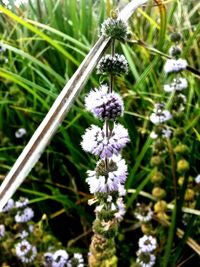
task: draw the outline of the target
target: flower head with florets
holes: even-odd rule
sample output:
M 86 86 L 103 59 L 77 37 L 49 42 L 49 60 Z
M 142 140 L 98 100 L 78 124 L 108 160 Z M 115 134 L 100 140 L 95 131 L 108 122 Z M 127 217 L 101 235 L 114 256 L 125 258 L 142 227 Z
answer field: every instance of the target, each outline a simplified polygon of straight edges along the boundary
M 161 124 L 166 121 L 172 118 L 172 117 L 171 113 L 167 110 L 164 109 L 164 103 L 156 103 L 155 105 L 154 112 L 150 115 L 150 119 L 152 123 L 157 124 Z
M 176 73 L 181 72 L 181 71 L 186 69 L 187 65 L 188 65 L 186 60 L 184 59 L 178 58 L 180 59 L 167 59 L 166 64 L 165 62 L 164 69 L 165 73 Z
M 187 88 L 188 87 L 188 83 L 186 79 L 184 78 L 180 78 L 182 77 L 174 79 L 172 83 L 168 84 L 165 84 L 164 87 L 164 91 L 167 92 L 181 91 Z
M 106 125 L 105 123 L 103 128 L 104 129 L 102 129 L 95 125 L 91 125 L 86 131 L 84 135 L 82 137 L 83 141 L 82 139 L 81 145 L 84 151 L 89 152 L 92 154 L 99 156 L 102 159 L 109 158 L 113 156 L 114 155 L 118 155 L 119 153 L 122 149 L 129 141 L 128 131 L 120 124 L 114 124 L 114 127 L 112 131 L 110 131 L 108 136 L 106 136 Z
M 98 161 L 96 167 L 94 171 L 87 171 L 88 177 L 86 181 L 89 185 L 90 189 L 90 193 L 103 193 L 118 192 L 121 190 L 121 186 L 125 183 L 127 176 L 127 165 L 125 164 L 125 160 L 121 158 L 120 154 L 119 156 L 114 156 L 107 161 L 107 163 L 103 160 Z
M 114 92 L 108 93 L 108 86 L 106 85 L 102 85 L 99 89 L 95 88 L 95 89 L 90 91 L 90 93 L 86 96 L 85 101 L 85 105 L 87 110 L 91 112 L 96 117 L 102 120 L 108 119 L 110 120 L 114 120 L 118 117 L 119 117 L 123 115 L 124 108 L 123 101 L 120 96 L 120 95 Z

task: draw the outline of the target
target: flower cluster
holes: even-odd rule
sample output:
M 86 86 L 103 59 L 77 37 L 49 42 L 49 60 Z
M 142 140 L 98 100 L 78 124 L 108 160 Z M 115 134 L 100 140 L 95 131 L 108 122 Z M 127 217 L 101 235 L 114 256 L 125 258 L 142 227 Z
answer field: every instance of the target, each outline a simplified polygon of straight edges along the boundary
M 36 247 L 31 245 L 26 239 L 23 239 L 23 240 L 16 244 L 15 251 L 16 255 L 20 260 L 21 262 L 26 263 L 32 263 L 37 255 L 37 251 Z
M 126 129 L 120 124 L 114 124 L 114 128 L 111 132 L 110 130 L 108 135 L 106 134 L 107 128 L 106 130 L 107 126 L 105 122 L 103 129 L 95 125 L 92 125 L 88 128 L 83 136 L 83 139 L 81 143 L 82 148 L 87 152 L 89 152 L 94 155 L 98 156 L 102 159 L 109 158 L 113 156 L 114 155 L 118 155 L 119 153 L 122 149 L 129 141 L 128 133 Z
M 15 262 L 20 262 L 20 266 L 34 266 L 57 267 L 84 267 L 84 260 L 82 254 L 78 253 L 74 253 L 71 257 L 64 249 L 61 248 L 61 244 L 56 239 L 43 229 L 42 225 L 43 221 L 46 217 L 42 218 L 37 224 L 30 220 L 33 218 L 34 214 L 33 210 L 27 206 L 29 203 L 29 199 L 20 197 L 17 201 L 10 199 L 4 208 L 2 213 L 0 213 L 0 239 L 1 263 L 5 262 L 9 262 L 9 255 L 11 259 L 11 265 L 14 259 Z M 6 257 L 4 260 L 4 253 Z M 10 252 L 8 257 L 8 251 Z
M 46 252 L 44 255 L 44 266 L 51 267 L 84 267 L 84 260 L 82 254 L 78 253 L 74 253 L 73 257 L 69 258 L 69 254 L 64 250 L 62 249 L 60 249 L 54 252 Z
M 150 266 L 148 267 L 154 266 L 156 259 L 155 255 L 153 254 L 157 246 L 157 242 L 155 238 L 153 236 L 149 235 L 145 235 L 139 239 L 138 246 L 139 244 L 139 249 L 137 253 L 137 258 L 136 262 L 137 262 L 142 266 L 140 267 L 145 267 Z
M 171 41 L 175 43 L 173 44 L 169 50 L 169 53 L 173 58 L 166 61 L 164 68 L 165 73 L 168 74 L 169 78 L 171 81 L 167 84 L 164 85 L 164 91 L 169 93 L 173 92 L 174 94 L 172 106 L 172 113 L 174 118 L 179 117 L 181 113 L 185 108 L 186 102 L 186 98 L 182 91 L 188 87 L 188 83 L 187 81 L 182 75 L 183 70 L 185 70 L 187 66 L 187 61 L 184 59 L 179 58 L 179 55 L 180 57 L 182 51 L 180 46 L 179 43 L 181 39 L 181 35 L 178 33 L 173 33 L 171 36 Z
M 90 193 L 94 194 L 95 193 L 108 193 L 117 192 L 121 197 L 124 193 L 124 184 L 126 180 L 127 174 L 127 166 L 124 159 L 123 160 L 119 154 L 118 156 L 114 156 L 110 158 L 106 162 L 103 160 L 98 161 L 96 167 L 94 171 L 87 171 L 88 177 L 86 180 L 90 188 Z
M 105 84 L 97 88 L 91 90 L 85 99 L 85 105 L 86 109 L 103 122 L 102 128 L 93 124 L 87 129 L 82 137 L 81 145 L 83 150 L 99 157 L 94 170 L 88 170 L 86 181 L 89 186 L 90 193 L 94 194 L 94 198 L 88 203 L 96 203 L 95 213 L 96 218 L 93 224 L 93 229 L 94 233 L 90 248 L 89 265 L 90 267 L 109 265 L 116 266 L 116 261 L 114 240 L 118 227 L 118 223 L 122 220 L 125 213 L 125 206 L 123 200 L 125 193 L 125 189 L 124 185 L 128 174 L 127 167 L 125 161 L 120 154 L 122 150 L 129 141 L 128 131 L 120 124 L 115 121 L 123 115 L 124 109 L 123 101 L 119 94 L 113 91 L 115 76 L 128 73 L 128 63 L 123 55 L 115 54 L 113 42 L 111 55 L 107 55 L 102 58 L 97 66 L 97 73 L 102 74 L 106 74 L 110 80 L 109 86 Z M 125 39 L 127 36 L 127 25 L 121 20 L 110 18 L 102 24 L 101 32 L 103 36 L 118 39 Z
M 93 115 L 101 120 L 107 120 L 105 119 L 114 120 L 123 115 L 124 108 L 123 101 L 118 93 L 113 92 L 109 93 L 109 89 L 107 85 L 102 85 L 99 89 L 96 88 L 89 93 L 85 99 L 85 106 L 88 111 L 92 112 Z

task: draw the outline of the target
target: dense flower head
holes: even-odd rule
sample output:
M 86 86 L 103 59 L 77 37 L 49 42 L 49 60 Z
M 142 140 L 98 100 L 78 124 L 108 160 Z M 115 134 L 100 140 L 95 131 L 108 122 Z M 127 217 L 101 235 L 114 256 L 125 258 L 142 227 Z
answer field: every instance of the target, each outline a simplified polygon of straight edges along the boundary
M 18 223 L 25 223 L 31 220 L 34 216 L 34 211 L 30 208 L 28 207 L 24 209 L 17 212 L 17 214 L 15 216 L 15 221 Z
M 108 119 L 113 120 L 114 120 L 118 117 L 123 115 L 124 108 L 123 101 L 119 94 L 118 94 L 114 92 L 108 93 L 108 86 L 106 85 L 102 85 L 99 89 L 95 88 L 95 89 L 90 91 L 90 93 L 86 96 L 85 101 L 85 105 L 87 110 L 93 113 L 94 116 L 102 120 Z
M 82 138 L 81 146 L 85 151 L 95 155 L 100 156 L 101 159 L 109 158 L 120 153 L 121 150 L 129 141 L 128 131 L 120 124 L 114 124 L 114 126 L 113 130 L 108 132 L 110 133 L 106 137 L 106 125 L 105 123 L 103 129 L 95 125 L 91 125 L 86 131 Z
M 13 208 L 14 208 L 15 203 L 13 199 L 12 198 L 8 200 L 7 204 L 3 207 L 2 212 L 6 212 L 12 209 Z
M 156 259 L 155 255 L 154 255 L 150 253 L 139 250 L 137 253 L 137 258 L 136 262 L 140 264 L 141 266 L 142 267 L 150 267 L 154 266 Z
M 140 238 L 138 243 L 139 247 L 140 250 L 144 252 L 149 252 L 149 253 L 153 252 L 156 248 L 157 246 L 157 242 L 155 238 L 153 236 L 149 235 L 144 235 L 144 236 Z
M 100 74 L 106 74 L 123 75 L 128 73 L 128 63 L 124 56 L 116 53 L 114 56 L 110 55 L 105 55 L 99 62 L 97 66 L 97 73 Z
M 172 118 L 172 117 L 171 113 L 167 110 L 164 109 L 164 104 L 162 103 L 156 103 L 155 106 L 154 111 L 150 116 L 150 118 L 151 122 L 157 125 L 157 124 L 161 124 L 166 121 Z
M 50 264 L 50 267 L 53 261 L 53 253 L 49 252 L 46 252 L 44 255 L 44 262 L 45 266 L 49 266 Z
M 153 139 L 157 139 L 159 137 L 166 138 L 170 138 L 172 134 L 172 130 L 170 129 L 168 128 L 170 127 L 163 127 L 161 130 L 161 132 L 159 134 L 154 131 L 151 132 L 150 137 Z
M 15 207 L 18 208 L 26 207 L 27 206 L 29 202 L 28 198 L 26 198 L 20 197 L 19 200 L 18 199 L 15 203 Z
M 120 155 L 115 157 L 115 155 L 107 161 L 107 163 L 103 160 L 98 161 L 96 167 L 97 168 L 93 171 L 90 170 L 87 172 L 88 176 L 86 180 L 86 181 L 89 185 L 90 191 L 90 193 L 106 193 L 115 192 L 113 191 L 119 192 L 122 190 L 121 188 L 125 182 L 127 177 L 127 166 L 124 159 L 122 159 Z
M 128 30 L 127 32 L 128 27 L 127 23 L 120 19 L 109 18 L 102 23 L 100 32 L 103 36 L 108 37 L 109 37 L 120 40 L 126 39 L 128 34 Z
M 183 59 L 179 58 L 180 59 L 167 59 L 166 64 L 165 62 L 164 69 L 165 73 L 174 73 L 172 72 L 176 73 L 186 69 L 187 65 L 187 61 Z
M 179 78 L 175 78 L 172 83 L 168 84 L 165 84 L 164 87 L 164 91 L 166 92 L 181 91 L 184 89 L 186 89 L 188 87 L 188 83 L 186 79 L 185 78 L 181 78 L 181 77 Z
M 147 222 L 151 221 L 152 217 L 153 219 L 153 214 L 152 210 L 148 207 L 142 204 L 139 204 L 138 202 L 137 207 L 134 214 L 137 219 L 141 222 Z
M 64 267 L 67 262 L 69 257 L 68 253 L 64 250 L 60 249 L 61 250 L 57 250 L 53 255 L 53 260 L 52 267 Z
M 22 241 L 16 244 L 15 249 L 16 256 L 22 261 L 20 262 L 27 263 L 32 263 L 35 258 L 37 254 L 37 250 L 35 246 L 33 246 L 26 240 L 22 240 Z
M 22 138 L 25 134 L 26 136 L 27 132 L 26 129 L 22 128 L 19 128 L 15 133 L 15 137 L 18 138 Z
M 74 253 L 73 258 L 68 261 L 67 267 L 84 267 L 84 261 L 83 257 L 81 253 Z

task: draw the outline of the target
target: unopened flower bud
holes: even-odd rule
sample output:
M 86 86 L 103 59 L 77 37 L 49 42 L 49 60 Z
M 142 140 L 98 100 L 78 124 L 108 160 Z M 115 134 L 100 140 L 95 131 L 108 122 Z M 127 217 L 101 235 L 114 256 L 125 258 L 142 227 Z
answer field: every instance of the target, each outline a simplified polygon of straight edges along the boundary
M 157 199 L 163 199 L 166 195 L 166 191 L 163 189 L 159 187 L 154 187 L 152 191 L 152 195 Z
M 151 159 L 151 165 L 154 166 L 158 166 L 162 164 L 163 162 L 163 161 L 162 157 L 158 156 L 153 156 Z
M 189 167 L 189 162 L 187 160 L 183 159 L 182 159 L 178 161 L 177 166 L 177 170 L 179 173 L 186 172 L 188 169 L 189 171 L 190 165 Z
M 193 189 L 187 188 L 185 192 L 184 199 L 186 201 L 193 201 L 195 197 L 195 193 Z
M 163 151 L 164 150 L 166 146 L 164 141 L 160 140 L 157 140 L 154 144 L 154 148 L 159 151 Z
M 187 145 L 183 144 L 181 144 L 177 145 L 174 149 L 174 152 L 177 154 L 188 154 L 190 151 L 189 147 Z
M 164 177 L 162 173 L 158 171 L 151 177 L 151 182 L 154 183 L 161 183 L 163 181 Z
M 157 216 L 160 220 L 168 220 L 171 218 L 164 212 L 159 212 L 158 211 Z
M 154 209 L 154 210 L 156 213 L 161 212 L 165 212 L 167 208 L 167 204 L 166 201 L 162 200 L 158 201 L 156 204 L 155 202 Z
M 196 200 L 193 201 L 188 203 L 188 207 L 192 209 L 195 209 L 196 205 Z
M 152 230 L 152 225 L 149 223 L 142 223 L 141 226 L 141 231 L 145 234 L 151 234 Z
M 180 176 L 178 179 L 178 185 L 181 186 L 183 185 L 185 178 L 184 176 Z

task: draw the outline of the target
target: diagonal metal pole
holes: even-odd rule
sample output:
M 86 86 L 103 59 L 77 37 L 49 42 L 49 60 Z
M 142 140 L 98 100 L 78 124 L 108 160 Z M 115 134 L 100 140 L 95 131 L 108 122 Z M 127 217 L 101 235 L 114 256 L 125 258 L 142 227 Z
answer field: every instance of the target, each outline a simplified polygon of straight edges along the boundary
M 83 61 L 77 70 L 67 83 L 55 101 L 47 114 L 44 119 L 41 123 L 20 155 L 13 166 L 1 185 L 0 190 L 0 211 L 15 192 L 24 180 L 39 159 L 44 150 L 59 127 L 73 103 L 84 86 L 91 73 L 102 56 L 104 52 L 110 43 L 110 38 L 100 37 L 97 42 Z M 148 0 L 133 0 L 123 8 L 118 17 L 126 21 L 127 21 L 136 9 L 140 6 L 148 2 Z

